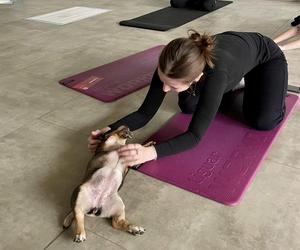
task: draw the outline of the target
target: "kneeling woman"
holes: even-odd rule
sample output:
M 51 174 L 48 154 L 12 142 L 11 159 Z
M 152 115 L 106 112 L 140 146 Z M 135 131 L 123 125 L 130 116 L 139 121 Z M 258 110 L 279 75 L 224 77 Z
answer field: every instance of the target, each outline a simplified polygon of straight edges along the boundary
M 144 101 L 138 110 L 101 130 L 93 131 L 89 138 L 89 148 L 92 152 L 99 142 L 97 138 L 100 133 L 109 129 L 114 129 L 125 123 L 132 130 L 139 129 L 149 122 L 159 108 L 167 92 L 172 91 L 178 92 L 178 103 L 183 113 L 192 113 L 193 117 L 186 132 L 157 145 L 146 147 L 139 144 L 128 144 L 120 149 L 119 153 L 123 160 L 131 166 L 189 149 L 198 144 L 213 120 L 219 108 L 223 95 L 235 88 L 243 77 L 245 82 L 243 105 L 243 115 L 249 126 L 259 130 L 269 130 L 275 127 L 283 120 L 285 112 L 285 99 L 288 78 L 287 63 L 283 53 L 273 40 L 258 33 L 234 32 L 226 32 L 213 36 L 201 35 L 195 31 L 189 31 L 189 38 L 178 38 L 170 42 L 163 50 L 159 58 L 158 67 L 153 76 L 149 90 Z

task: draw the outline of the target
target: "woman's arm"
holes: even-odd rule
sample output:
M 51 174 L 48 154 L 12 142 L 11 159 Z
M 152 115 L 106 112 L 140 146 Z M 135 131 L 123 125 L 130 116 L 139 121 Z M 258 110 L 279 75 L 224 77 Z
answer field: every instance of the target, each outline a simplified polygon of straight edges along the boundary
M 218 72 L 211 75 L 205 77 L 203 82 L 199 82 L 198 84 L 204 84 L 199 95 L 199 99 L 196 110 L 193 115 L 192 119 L 186 132 L 168 140 L 165 142 L 155 145 L 154 146 L 156 150 L 158 158 L 187 150 L 197 145 L 205 133 L 212 122 L 217 112 L 221 102 L 222 98 L 227 86 L 227 76 L 225 72 Z
M 226 74 L 222 72 L 219 72 L 212 77 L 207 77 L 204 82 L 200 82 L 205 85 L 200 88 L 199 101 L 191 122 L 189 126 L 188 131 L 164 142 L 153 146 L 143 146 L 139 144 L 129 144 L 122 147 L 118 150 L 119 155 L 124 163 L 130 166 L 132 166 L 161 157 L 177 153 L 191 148 L 197 144 L 211 123 L 218 109 L 227 85 L 227 79 Z
M 116 122 L 108 126 L 113 130 L 117 128 L 122 125 L 126 125 L 133 131 L 142 127 L 150 121 L 155 114 L 159 108 L 164 98 L 166 93 L 162 89 L 163 84 L 160 79 L 156 70 L 153 75 L 149 90 L 142 104 L 138 110 L 122 118 Z

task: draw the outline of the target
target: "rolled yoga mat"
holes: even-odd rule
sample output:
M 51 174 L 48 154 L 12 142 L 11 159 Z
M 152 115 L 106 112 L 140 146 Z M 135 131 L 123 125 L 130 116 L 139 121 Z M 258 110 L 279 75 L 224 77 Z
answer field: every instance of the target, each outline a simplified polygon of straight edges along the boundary
M 166 7 L 160 10 L 138 17 L 133 19 L 121 21 L 119 24 L 124 26 L 128 26 L 161 31 L 165 31 L 182 25 L 193 20 L 209 13 L 212 11 L 204 11 L 185 8 Z M 217 5 L 215 10 L 219 9 L 233 2 L 231 1 L 217 1 Z
M 138 170 L 143 173 L 163 181 L 221 203 L 228 205 L 235 205 L 239 203 L 247 188 L 250 184 L 259 168 L 269 149 L 282 128 L 298 99 L 297 95 L 289 94 L 286 99 L 286 115 L 283 121 L 277 127 L 270 131 L 260 131 L 250 128 L 242 122 L 219 113 L 197 146 L 190 150 L 143 164 Z M 192 116 L 179 113 L 172 118 L 168 123 L 153 136 L 149 139 L 157 142 L 161 142 L 184 132 L 187 128 Z
M 157 66 L 160 53 L 164 46 L 160 45 L 113 62 L 64 79 L 59 81 L 60 84 L 95 98 L 104 102 L 110 102 L 116 100 L 133 92 L 146 86 L 151 82 L 152 76 Z

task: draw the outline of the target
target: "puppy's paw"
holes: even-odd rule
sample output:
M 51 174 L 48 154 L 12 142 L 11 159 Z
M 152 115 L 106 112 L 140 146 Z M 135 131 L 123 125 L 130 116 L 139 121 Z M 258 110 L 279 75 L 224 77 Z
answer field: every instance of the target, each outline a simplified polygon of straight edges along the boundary
M 145 230 L 146 231 L 143 227 L 134 225 L 130 225 L 128 231 L 130 233 L 134 235 L 140 235 L 144 234 Z
M 80 233 L 82 234 L 76 234 L 76 235 L 73 241 L 78 243 L 82 242 L 86 240 L 86 234 L 84 233 Z

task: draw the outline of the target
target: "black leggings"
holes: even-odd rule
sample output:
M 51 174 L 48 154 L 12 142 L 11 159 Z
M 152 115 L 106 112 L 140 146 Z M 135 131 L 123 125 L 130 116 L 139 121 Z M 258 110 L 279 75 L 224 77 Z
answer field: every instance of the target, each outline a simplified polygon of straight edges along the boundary
M 282 52 L 272 40 L 268 41 L 271 54 L 271 58 L 266 62 L 257 66 L 244 76 L 245 82 L 243 101 L 243 116 L 247 123 L 252 127 L 259 130 L 269 130 L 275 127 L 283 120 L 285 113 L 285 98 L 287 90 L 288 77 L 287 62 Z M 199 97 L 190 95 L 187 91 L 179 93 L 178 105 L 184 113 L 192 113 L 195 111 Z

